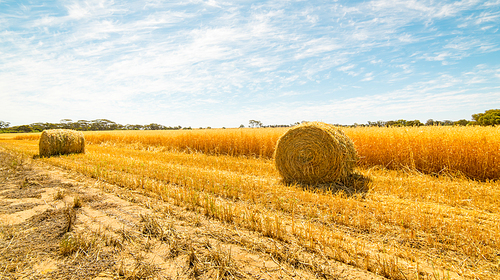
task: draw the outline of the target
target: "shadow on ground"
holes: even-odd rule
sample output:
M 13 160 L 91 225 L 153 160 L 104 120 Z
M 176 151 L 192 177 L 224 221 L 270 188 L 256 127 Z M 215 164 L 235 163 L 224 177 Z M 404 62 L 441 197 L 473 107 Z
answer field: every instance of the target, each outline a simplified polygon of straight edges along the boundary
M 352 173 L 345 178 L 340 179 L 336 181 L 328 183 L 310 184 L 306 184 L 299 182 L 283 182 L 284 184 L 289 185 L 295 185 L 307 190 L 317 191 L 320 190 L 333 193 L 337 193 L 342 192 L 347 196 L 358 195 L 365 196 L 369 189 L 370 184 L 372 181 L 370 177 L 363 175 L 359 173 Z

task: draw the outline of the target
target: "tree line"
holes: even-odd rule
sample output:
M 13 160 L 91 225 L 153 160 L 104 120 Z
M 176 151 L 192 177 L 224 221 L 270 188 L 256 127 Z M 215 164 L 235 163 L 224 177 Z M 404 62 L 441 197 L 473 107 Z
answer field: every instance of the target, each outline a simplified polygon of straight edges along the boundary
M 0 121 L 0 133 L 17 133 L 40 132 L 49 129 L 70 129 L 82 131 L 120 130 L 168 130 L 193 129 L 190 127 L 173 126 L 174 127 L 153 123 L 145 125 L 133 124 L 122 125 L 107 119 L 98 119 L 89 121 L 85 120 L 72 121 L 71 119 L 64 119 L 57 123 L 36 123 L 10 127 L 10 122 Z M 456 121 L 446 120 L 442 121 L 430 119 L 423 123 L 419 120 L 406 120 L 402 119 L 398 120 L 369 122 L 366 124 L 355 124 L 349 126 L 371 126 L 386 127 L 419 126 L 456 126 L 479 125 L 483 126 L 500 125 L 500 109 L 492 109 L 484 112 L 472 115 L 472 121 L 463 119 Z M 288 125 L 264 125 L 261 121 L 255 120 L 249 120 L 249 127 L 265 127 L 269 128 L 286 127 L 294 126 L 300 124 L 299 122 Z M 240 129 L 246 126 L 240 125 Z
M 382 121 L 370 122 L 369 120 L 367 125 L 363 124 L 354 124 L 354 126 L 377 126 L 382 127 L 415 126 L 463 126 L 474 125 L 487 126 L 500 125 L 500 109 L 493 109 L 485 111 L 484 113 L 472 114 L 472 121 L 467 120 L 463 119 L 456 121 L 446 120 L 442 121 L 430 119 L 423 123 L 419 120 L 409 120 L 409 121 L 402 119 L 394 121 Z
M 81 131 L 91 131 L 114 130 L 168 130 L 191 129 L 190 127 L 173 126 L 174 127 L 153 123 L 145 125 L 133 124 L 122 125 L 107 119 L 98 119 L 89 121 L 83 120 L 73 121 L 69 119 L 64 119 L 57 123 L 35 123 L 27 125 L 14 126 L 10 127 L 8 122 L 0 121 L 0 132 L 5 133 L 17 133 L 40 132 L 49 129 L 71 129 Z

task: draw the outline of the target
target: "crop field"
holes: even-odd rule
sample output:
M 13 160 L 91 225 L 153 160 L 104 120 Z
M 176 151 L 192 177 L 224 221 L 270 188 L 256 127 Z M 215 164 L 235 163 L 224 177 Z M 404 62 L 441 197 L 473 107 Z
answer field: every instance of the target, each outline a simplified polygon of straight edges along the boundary
M 500 127 L 429 127 L 393 128 L 360 127 L 342 129 L 353 141 L 359 156 L 357 176 L 352 182 L 315 186 L 284 184 L 274 165 L 273 156 L 275 144 L 286 128 L 186 130 L 172 131 L 120 131 L 84 132 L 86 142 L 85 153 L 43 158 L 37 157 L 39 134 L 0 134 L 0 152 L 4 159 L 3 172 L 13 172 L 23 163 L 32 169 L 57 170 L 66 177 L 77 178 L 81 183 L 110 185 L 101 191 L 127 198 L 130 203 L 144 203 L 157 214 L 157 220 L 142 217 L 141 224 L 163 224 L 173 219 L 173 225 L 160 227 L 161 234 L 144 226 L 141 232 L 153 232 L 157 244 L 168 243 L 172 251 L 166 228 L 181 227 L 179 219 L 204 230 L 191 234 L 192 238 L 182 250 L 191 273 L 169 277 L 173 279 L 190 278 L 219 279 L 375 279 L 379 277 L 391 279 L 500 279 Z M 195 236 L 207 234 L 207 227 L 216 225 L 225 235 L 209 235 L 223 247 L 196 246 Z M 273 266 L 246 271 L 243 251 L 255 255 L 256 263 L 272 262 Z M 174 268 L 150 265 L 150 275 L 157 276 Z M 0 269 L 11 272 L 10 276 L 20 276 L 23 270 L 7 269 L 9 260 L 2 259 Z M 10 242 L 3 228 L 2 247 Z M 13 175 L 5 175 L 1 186 L 5 187 Z M 90 255 L 82 246 L 73 250 Z M 82 210 L 93 204 L 84 200 Z M 62 255 L 71 255 L 75 252 L 60 250 Z M 128 239 L 123 236 L 118 242 L 126 244 Z M 124 277 L 129 274 L 123 272 L 115 274 Z M 130 273 L 139 271 L 137 264 Z

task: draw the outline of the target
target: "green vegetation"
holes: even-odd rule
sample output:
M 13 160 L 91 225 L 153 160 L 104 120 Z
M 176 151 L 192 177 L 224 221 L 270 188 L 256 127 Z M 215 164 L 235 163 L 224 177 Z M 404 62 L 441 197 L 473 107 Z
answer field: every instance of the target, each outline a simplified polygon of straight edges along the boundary
M 490 109 L 492 110 L 488 110 L 483 113 L 473 114 L 472 116 L 475 121 L 480 125 L 486 126 L 487 125 L 499 125 L 500 123 L 500 109 Z
M 70 119 L 63 119 L 58 123 L 36 123 L 10 127 L 10 122 L 0 121 L 0 133 L 21 133 L 40 132 L 49 129 L 70 129 L 82 131 L 124 130 L 178 130 L 182 129 L 187 130 L 193 129 L 191 127 L 171 126 L 165 126 L 160 124 L 152 123 L 147 125 L 131 124 L 124 125 L 105 119 L 98 119 L 89 121 L 85 120 L 79 120 L 74 122 Z M 430 119 L 424 124 L 419 120 L 407 120 L 401 119 L 397 120 L 368 122 L 367 124 L 359 124 L 355 123 L 350 127 L 365 126 L 387 127 L 420 126 L 456 126 L 479 125 L 487 126 L 500 124 L 500 109 L 491 109 L 482 113 L 472 114 L 473 121 L 463 119 L 456 121 L 446 120 L 442 121 Z M 288 125 L 264 125 L 261 121 L 255 120 L 249 120 L 249 127 L 253 128 L 262 127 L 268 128 L 291 127 L 300 124 L 300 122 Z M 344 126 L 346 125 L 334 124 L 337 126 Z M 245 128 L 243 124 L 238 127 Z M 207 127 L 209 130 L 211 127 Z
M 69 119 L 64 119 L 57 123 L 34 123 L 32 124 L 9 127 L 10 123 L 2 121 L 0 121 L 0 133 L 19 133 L 40 132 L 49 129 L 71 129 L 81 131 L 92 131 L 115 130 L 173 130 L 182 129 L 181 126 L 168 127 L 160 124 L 153 123 L 146 125 L 130 125 L 132 124 L 122 125 L 106 119 L 98 119 L 89 121 L 85 120 L 79 120 L 74 122 Z

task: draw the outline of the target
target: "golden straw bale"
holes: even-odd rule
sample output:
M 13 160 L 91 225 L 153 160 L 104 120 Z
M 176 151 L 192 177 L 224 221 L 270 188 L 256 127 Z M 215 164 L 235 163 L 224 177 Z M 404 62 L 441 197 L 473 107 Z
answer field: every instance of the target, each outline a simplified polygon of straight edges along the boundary
M 78 131 L 63 129 L 54 129 L 52 130 L 44 130 L 40 136 L 39 145 L 39 153 L 40 157 L 49 157 L 53 155 L 57 155 L 73 153 L 85 153 L 85 141 L 83 133 Z
M 330 183 L 345 178 L 353 172 L 358 157 L 353 142 L 339 129 L 332 125 L 320 122 L 310 122 L 299 125 L 288 130 L 285 134 L 281 136 L 277 143 L 274 156 L 277 169 L 285 182 L 295 182 L 309 184 Z

